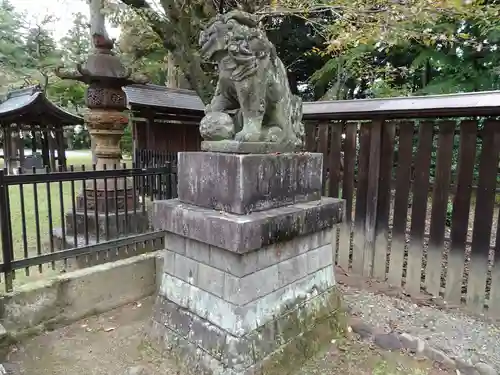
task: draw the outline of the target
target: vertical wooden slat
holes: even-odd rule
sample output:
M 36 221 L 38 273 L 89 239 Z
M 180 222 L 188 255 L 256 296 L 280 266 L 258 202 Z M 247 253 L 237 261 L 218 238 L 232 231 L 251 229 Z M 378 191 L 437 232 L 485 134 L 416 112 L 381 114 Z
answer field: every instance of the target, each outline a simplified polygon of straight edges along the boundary
M 49 159 L 51 170 L 53 171 L 57 170 L 56 169 L 55 150 L 54 137 L 53 138 L 52 133 L 49 129 L 46 134 L 48 135 L 49 155 Z
M 329 159 L 329 173 L 328 196 L 338 198 L 339 196 L 339 189 L 341 166 L 341 142 L 344 123 L 342 122 L 333 122 L 330 127 L 330 151 L 328 159 Z M 338 253 L 340 249 L 340 244 L 337 240 L 337 236 L 340 236 L 337 226 L 332 231 L 332 249 L 334 258 L 338 263 Z
M 133 142 L 133 154 L 132 152 L 133 158 L 133 162 L 136 163 L 138 162 L 137 157 L 137 152 L 139 147 L 139 143 L 137 127 L 137 122 L 136 120 L 132 120 L 131 122 L 132 126 Z
M 373 276 L 373 270 L 375 251 L 375 229 L 377 217 L 378 195 L 381 151 L 381 138 L 382 128 L 384 120 L 374 120 L 371 125 L 370 132 L 370 142 L 368 172 L 367 196 L 366 201 L 367 205 L 366 210 L 365 230 L 364 257 L 363 276 Z
M 381 134 L 380 168 L 378 186 L 377 216 L 375 230 L 375 248 L 373 272 L 373 277 L 381 279 L 385 279 L 386 275 L 386 262 L 388 246 L 389 215 L 390 209 L 392 172 L 394 148 L 395 126 L 395 122 L 387 122 L 382 125 Z
M 484 129 L 481 135 L 482 141 L 482 147 L 479 170 L 479 181 L 476 193 L 476 205 L 474 219 L 472 245 L 467 288 L 467 305 L 477 311 L 482 311 L 485 300 L 485 291 L 490 243 L 497 173 L 498 169 L 498 158 L 500 135 L 500 131 L 496 130 L 500 127 L 500 122 L 493 120 L 485 121 Z
M 330 197 L 339 197 L 339 189 L 341 166 L 341 140 L 342 132 L 344 124 L 341 122 L 336 122 L 331 125 L 330 134 L 331 132 L 330 142 L 329 167 L 330 171 L 329 176 L 329 184 L 328 189 Z
M 316 150 L 316 127 L 317 129 L 316 123 L 311 122 L 307 122 L 305 125 L 305 136 L 306 150 L 310 152 L 315 152 Z
M 328 160 L 329 128 L 329 122 L 325 123 L 321 123 L 319 127 L 318 140 L 318 152 L 323 153 L 323 160 L 322 181 L 322 189 L 323 195 L 327 195 L 326 193 L 327 179 Z
M 456 303 L 460 303 L 461 299 L 465 254 L 471 198 L 473 173 L 475 161 L 477 130 L 477 121 L 462 121 L 460 129 L 460 148 L 457 183 L 457 189 L 454 197 L 452 218 L 451 225 L 451 245 L 448 257 L 446 286 L 445 293 L 445 300 Z
M 352 261 L 352 268 L 355 273 L 362 274 L 363 270 L 364 255 L 363 251 L 364 247 L 365 235 L 364 231 L 365 227 L 366 207 L 366 196 L 368 179 L 370 135 L 370 123 L 362 123 L 360 127 L 359 138 L 360 147 L 359 145 L 358 170 L 356 188 L 356 205 L 354 223 L 353 250 Z
M 429 184 L 429 171 L 430 167 L 433 138 L 433 122 L 424 122 L 420 124 L 418 149 L 415 161 L 415 177 L 412 192 L 413 196 L 412 203 L 411 226 L 411 234 L 408 252 L 408 256 L 406 280 L 406 289 L 411 293 L 420 293 L 422 266 L 422 260 L 427 209 Z
M 348 122 L 346 125 L 346 136 L 344 144 L 344 154 L 342 190 L 342 197 L 345 201 L 345 210 L 344 221 L 341 226 L 340 231 L 340 241 L 338 256 L 338 263 L 343 269 L 348 270 L 349 268 L 350 243 L 353 201 L 354 187 L 354 175 L 356 156 L 356 145 L 357 123 L 353 122 Z
M 453 120 L 440 123 L 435 176 L 433 188 L 430 231 L 429 244 L 427 251 L 426 284 L 426 288 L 428 292 L 435 296 L 439 296 L 441 284 L 441 276 L 443 268 L 443 257 L 446 217 L 450 184 L 453 149 L 454 132 L 456 124 Z
M 411 173 L 413 146 L 414 122 L 402 122 L 399 126 L 399 137 L 395 196 L 394 205 L 392 239 L 389 266 L 388 280 L 390 284 L 400 286 L 402 277 L 404 255 L 406 243 L 406 232 Z
M 13 172 L 12 167 L 12 159 L 11 161 L 12 153 L 12 135 L 11 131 L 10 126 L 5 125 L 3 126 L 4 154 L 4 167 L 8 172 L 10 174 Z
M 151 142 L 151 130 L 152 122 L 154 122 L 154 117 L 150 114 L 148 114 L 148 116 L 145 123 L 146 123 L 146 149 L 150 149 L 152 147 Z
M 495 250 L 494 263 L 492 268 L 491 277 L 491 287 L 488 306 L 489 308 L 488 310 L 492 316 L 497 317 L 500 315 L 500 217 L 497 217 L 497 228 L 494 252 Z

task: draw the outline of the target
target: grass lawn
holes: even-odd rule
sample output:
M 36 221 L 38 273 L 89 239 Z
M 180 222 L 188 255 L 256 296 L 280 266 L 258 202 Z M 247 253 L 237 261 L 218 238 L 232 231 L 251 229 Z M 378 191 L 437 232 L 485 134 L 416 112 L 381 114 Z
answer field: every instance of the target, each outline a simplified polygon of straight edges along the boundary
M 73 165 L 75 170 L 81 170 L 83 165 L 87 169 L 92 170 L 92 156 L 90 150 L 71 150 L 66 152 L 67 163 L 68 169 Z M 127 167 L 131 167 L 131 159 L 125 159 L 121 161 L 127 165 Z M 0 157 L 0 169 L 4 168 L 4 159 Z
M 35 188 L 32 184 L 9 186 L 9 196 L 11 215 L 12 236 L 14 252 L 14 259 L 20 259 L 50 252 L 55 250 L 51 244 L 51 229 L 61 228 L 64 221 L 64 215 L 72 210 L 73 202 L 84 186 L 84 181 L 74 181 L 76 182 L 52 183 L 38 183 Z M 16 272 L 15 285 L 30 280 L 34 280 L 59 273 L 62 266 L 62 262 L 54 267 L 50 264 L 40 267 L 32 267 L 28 270 Z M 90 152 L 70 152 L 66 155 L 68 166 L 73 165 L 79 170 L 83 164 L 87 170 L 92 170 L 92 160 Z M 131 166 L 130 160 L 126 161 L 127 167 Z M 49 212 L 53 220 L 49 221 Z M 3 258 L 3 252 L 0 256 Z

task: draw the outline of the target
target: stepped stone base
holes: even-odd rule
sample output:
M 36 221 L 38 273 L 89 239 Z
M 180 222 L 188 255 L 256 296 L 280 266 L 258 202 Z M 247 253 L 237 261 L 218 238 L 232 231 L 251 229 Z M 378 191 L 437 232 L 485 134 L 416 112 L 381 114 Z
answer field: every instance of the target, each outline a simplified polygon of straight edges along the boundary
M 154 346 L 177 361 L 186 372 L 194 374 L 242 375 L 279 373 L 298 365 L 313 355 L 343 330 L 343 320 L 334 275 L 332 242 L 334 225 L 340 222 L 343 216 L 343 201 L 332 198 L 323 199 L 244 215 L 227 214 L 182 203 L 176 200 L 154 202 L 152 216 L 155 228 L 166 230 L 162 280 L 149 333 L 149 337 Z
M 161 250 L 163 246 L 161 239 L 151 241 L 147 243 L 139 242 L 133 245 L 109 249 L 90 253 L 92 254 L 85 253 L 86 247 L 96 245 L 105 241 L 101 237 L 98 243 L 94 236 L 89 236 L 87 244 L 85 236 L 79 235 L 75 239 L 73 235 L 63 237 L 61 228 L 55 228 L 53 231 L 53 237 L 54 249 L 59 250 L 81 248 L 83 255 L 78 256 L 67 259 L 66 264 L 67 270 L 81 269 L 107 263 L 129 258 L 135 256 L 145 253 L 149 253 L 154 251 Z
M 130 210 L 127 214 L 123 211 L 108 214 L 108 230 L 106 230 L 106 215 L 100 212 L 96 216 L 94 211 L 88 210 L 86 216 L 84 212 L 67 212 L 65 216 L 65 232 L 60 228 L 55 228 L 52 232 L 52 238 L 55 250 L 59 250 L 81 248 L 84 253 L 88 246 L 96 245 L 107 241 L 106 236 L 106 231 L 110 240 L 130 236 L 147 232 L 149 227 L 149 218 L 147 212 L 142 212 L 142 208 L 139 206 L 136 212 Z M 138 243 L 131 247 L 121 247 L 83 255 L 76 258 L 70 258 L 67 262 L 71 269 L 79 269 L 123 259 L 150 251 L 160 250 L 161 248 L 159 241 L 151 246 L 146 244 L 142 244 Z M 88 243 L 85 234 L 87 228 L 88 235 Z
M 323 197 L 319 200 L 313 201 L 253 213 L 246 215 L 240 215 L 227 213 L 183 203 L 178 199 L 153 202 L 150 221 L 156 230 L 163 230 L 238 253 L 243 253 L 260 249 L 265 246 L 290 240 L 298 236 L 310 234 L 330 228 L 341 222 L 344 214 L 344 201 L 334 198 Z
M 159 296 L 156 305 L 155 316 L 148 330 L 149 342 L 157 350 L 177 364 L 183 374 L 204 375 L 278 375 L 291 373 L 331 343 L 332 339 L 341 337 L 345 330 L 345 318 L 341 308 L 340 298 L 335 287 L 302 303 L 291 310 L 286 311 L 256 329 L 241 337 L 234 336 L 203 318 Z
M 65 218 L 67 236 L 72 236 L 75 232 L 79 235 L 84 236 L 86 228 L 89 234 L 96 237 L 98 232 L 100 240 L 104 241 L 106 237 L 106 226 L 108 226 L 108 237 L 112 239 L 129 234 L 139 233 L 143 233 L 147 231 L 149 223 L 148 213 L 142 211 L 142 207 L 137 207 L 135 212 L 131 209 L 127 212 L 118 210 L 118 214 L 112 211 L 108 211 L 108 215 L 100 212 L 96 215 L 94 211 L 88 210 L 86 216 L 84 211 L 68 212 L 66 213 Z

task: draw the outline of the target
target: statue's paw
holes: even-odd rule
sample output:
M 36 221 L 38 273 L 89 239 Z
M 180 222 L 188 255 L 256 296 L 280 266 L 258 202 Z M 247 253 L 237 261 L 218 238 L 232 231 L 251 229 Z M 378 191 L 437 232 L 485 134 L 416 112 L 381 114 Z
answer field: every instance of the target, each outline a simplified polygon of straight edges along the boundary
M 258 132 L 249 132 L 242 130 L 235 135 L 235 140 L 239 142 L 258 142 L 260 139 L 261 134 Z

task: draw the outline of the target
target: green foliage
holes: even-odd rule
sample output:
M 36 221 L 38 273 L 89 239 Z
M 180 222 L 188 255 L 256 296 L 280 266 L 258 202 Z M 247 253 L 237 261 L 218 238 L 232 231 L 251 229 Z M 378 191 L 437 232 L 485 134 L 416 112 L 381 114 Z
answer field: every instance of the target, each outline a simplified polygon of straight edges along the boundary
M 0 86 L 6 87 L 13 83 L 18 83 L 22 82 L 20 74 L 23 70 L 28 58 L 24 45 L 22 30 L 23 22 L 23 15 L 17 12 L 9 0 L 2 0 L 0 4 Z
M 68 138 L 70 141 L 70 148 L 76 150 L 88 150 L 91 146 L 90 135 L 88 131 L 85 127 L 78 126 L 66 130 L 69 132 Z
M 79 62 L 81 58 L 88 54 L 90 44 L 86 18 L 80 14 L 75 15 L 73 26 L 64 38 L 59 42 L 54 39 L 50 27 L 54 20 L 54 16 L 47 16 L 35 23 L 28 21 L 24 14 L 17 13 L 12 5 L 6 0 L 0 1 L 0 87 L 4 88 L 2 95 L 9 89 L 17 89 L 24 86 L 39 84 L 45 89 L 49 98 L 59 105 L 72 112 L 80 114 L 84 106 L 85 86 L 78 82 L 62 80 L 55 76 L 54 69 L 62 63 L 73 64 Z M 89 136 L 86 128 L 79 131 L 72 131 L 71 141 L 73 148 L 89 148 Z
M 125 129 L 124 134 L 121 139 L 120 142 L 120 146 L 122 154 L 122 156 L 128 156 L 132 155 L 133 149 L 133 141 L 131 129 L 131 125 L 129 124 Z
M 82 108 L 85 103 L 85 85 L 79 82 L 72 81 L 66 80 L 55 80 L 47 89 L 47 95 L 55 102 L 59 105 L 66 108 L 74 113 L 81 114 Z
M 163 46 L 162 40 L 152 30 L 144 19 L 132 12 L 128 11 L 123 15 L 120 23 L 121 31 L 120 37 L 118 43 L 120 54 L 128 66 L 135 71 L 139 71 L 149 77 L 152 83 L 164 85 L 167 80 L 167 65 L 166 63 L 168 52 Z
M 82 62 L 87 56 L 90 50 L 91 45 L 90 44 L 88 21 L 86 16 L 80 13 L 76 13 L 74 16 L 72 28 L 68 32 L 60 41 L 62 48 L 62 59 L 65 64 L 74 64 Z
M 321 69 L 328 61 L 328 57 L 315 53 L 309 53 L 313 48 L 320 49 L 325 41 L 321 34 L 317 32 L 316 28 L 305 20 L 299 18 L 287 16 L 288 17 L 270 17 L 266 19 L 264 25 L 269 39 L 276 47 L 277 54 L 282 60 L 288 71 L 292 92 L 299 93 L 298 87 L 307 83 L 316 70 Z M 317 99 L 324 94 L 324 90 L 326 86 L 317 85 L 317 87 L 310 86 L 302 94 L 305 99 L 312 100 Z
M 87 17 L 80 13 L 76 13 L 73 20 L 73 24 L 66 34 L 60 41 L 62 51 L 59 55 L 57 65 L 64 64 L 64 65 L 73 66 L 84 61 L 90 50 L 90 43 L 88 21 Z M 47 93 L 49 97 L 60 105 L 80 115 L 85 105 L 85 85 L 77 81 L 63 80 L 56 77 L 51 82 L 47 89 Z

